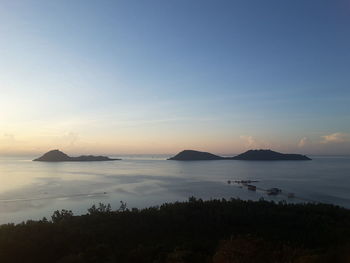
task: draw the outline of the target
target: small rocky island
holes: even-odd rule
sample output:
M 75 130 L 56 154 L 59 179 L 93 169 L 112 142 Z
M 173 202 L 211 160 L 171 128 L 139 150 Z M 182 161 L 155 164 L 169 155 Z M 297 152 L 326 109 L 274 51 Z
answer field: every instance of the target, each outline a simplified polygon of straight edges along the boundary
M 64 153 L 58 150 L 51 150 L 42 156 L 38 158 L 33 160 L 34 161 L 49 162 L 82 162 L 103 161 L 108 161 L 121 160 L 119 159 L 114 159 L 104 156 L 83 155 L 81 156 L 75 157 L 71 157 Z
M 265 160 L 269 161 L 280 160 L 311 160 L 310 158 L 304 155 L 298 154 L 285 154 L 277 152 L 270 150 L 264 150 L 260 149 L 262 150 L 249 150 L 243 153 L 231 158 L 231 159 L 236 160 L 256 160 L 263 161 Z
M 191 161 L 192 160 L 221 160 L 226 158 L 219 156 L 207 152 L 203 152 L 192 150 L 185 150 L 172 157 L 167 160 Z
M 189 161 L 202 160 L 249 160 L 253 161 L 257 160 L 264 161 L 287 160 L 299 161 L 300 160 L 311 160 L 310 158 L 304 155 L 296 154 L 285 154 L 277 152 L 270 150 L 250 150 L 248 151 L 233 157 L 222 157 L 211 153 L 192 150 L 185 150 L 172 157 L 167 160 Z

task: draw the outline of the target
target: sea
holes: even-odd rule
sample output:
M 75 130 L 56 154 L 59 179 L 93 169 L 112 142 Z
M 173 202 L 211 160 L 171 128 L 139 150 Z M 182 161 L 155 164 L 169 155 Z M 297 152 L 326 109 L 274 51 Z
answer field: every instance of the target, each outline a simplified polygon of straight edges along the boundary
M 72 211 L 75 215 L 86 214 L 88 209 L 94 204 L 102 203 L 111 205 L 113 210 L 119 209 L 121 202 L 126 203 L 127 208 L 143 208 L 171 202 L 184 201 L 193 196 L 205 200 L 238 198 L 244 200 L 258 200 L 262 198 L 266 200 L 300 203 L 311 202 L 333 204 L 344 207 L 350 208 L 350 156 L 310 156 L 313 161 L 246 161 L 230 160 L 196 161 L 175 161 L 165 160 L 170 156 L 160 155 L 115 156 L 123 159 L 119 161 L 95 162 L 67 162 L 57 163 L 33 162 L 34 157 L 0 157 L 0 224 L 11 223 L 18 223 L 29 220 L 37 220 L 45 217 L 49 219 L 55 210 L 67 209 Z M 256 181 L 250 184 L 257 186 L 257 191 L 248 190 L 246 186 L 235 181 L 249 180 Z M 266 190 L 271 188 L 278 188 L 283 191 L 277 195 L 268 195 Z M 289 194 L 294 193 L 294 198 Z

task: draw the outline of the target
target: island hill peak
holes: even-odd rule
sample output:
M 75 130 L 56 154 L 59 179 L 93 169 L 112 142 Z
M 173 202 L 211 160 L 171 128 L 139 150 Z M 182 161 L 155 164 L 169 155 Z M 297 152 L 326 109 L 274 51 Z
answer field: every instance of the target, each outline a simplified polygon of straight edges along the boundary
M 243 153 L 233 157 L 224 157 L 216 155 L 211 153 L 192 150 L 185 150 L 170 158 L 168 160 L 190 161 L 199 160 L 252 160 L 263 161 L 286 160 L 311 160 L 310 158 L 304 155 L 298 154 L 285 154 L 269 150 L 259 149 L 261 150 L 249 150 Z
M 169 160 L 179 160 L 183 161 L 188 160 L 221 160 L 226 158 L 210 153 L 192 150 L 184 150 L 182 151 L 176 155 L 168 159 Z
M 32 160 L 34 161 L 51 162 L 80 162 L 101 161 L 108 161 L 121 160 L 119 159 L 114 159 L 104 156 L 83 155 L 82 156 L 74 157 L 69 156 L 61 151 L 57 150 L 51 150 L 40 157 L 36 159 Z

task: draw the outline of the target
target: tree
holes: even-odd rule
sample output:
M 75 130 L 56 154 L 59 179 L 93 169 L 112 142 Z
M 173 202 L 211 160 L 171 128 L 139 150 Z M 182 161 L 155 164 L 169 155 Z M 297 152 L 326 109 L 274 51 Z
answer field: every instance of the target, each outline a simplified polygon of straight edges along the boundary
M 73 212 L 70 210 L 66 210 L 64 209 L 60 211 L 58 210 L 56 210 L 51 217 L 53 223 L 57 223 L 62 221 L 65 220 L 71 219 L 73 216 Z
M 118 210 L 118 211 L 123 212 L 127 210 L 127 206 L 126 202 L 120 201 L 121 204 Z
M 111 205 L 109 204 L 106 205 L 102 203 L 99 203 L 98 207 L 96 207 L 95 203 L 92 207 L 88 209 L 88 213 L 91 215 L 96 214 L 106 213 L 110 213 L 111 211 Z

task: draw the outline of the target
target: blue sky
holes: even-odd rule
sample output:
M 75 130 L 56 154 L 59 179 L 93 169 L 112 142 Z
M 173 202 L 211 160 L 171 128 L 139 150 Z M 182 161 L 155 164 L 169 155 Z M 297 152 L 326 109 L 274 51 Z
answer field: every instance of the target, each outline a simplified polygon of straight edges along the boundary
M 57 148 L 76 153 L 94 152 L 109 153 L 173 153 L 184 148 L 192 148 L 220 153 L 237 153 L 248 148 L 264 148 L 305 153 L 350 154 L 350 1 L 300 1 L 174 1 L 4 1 L 0 1 L 0 111 L 0 153 L 31 153 Z

